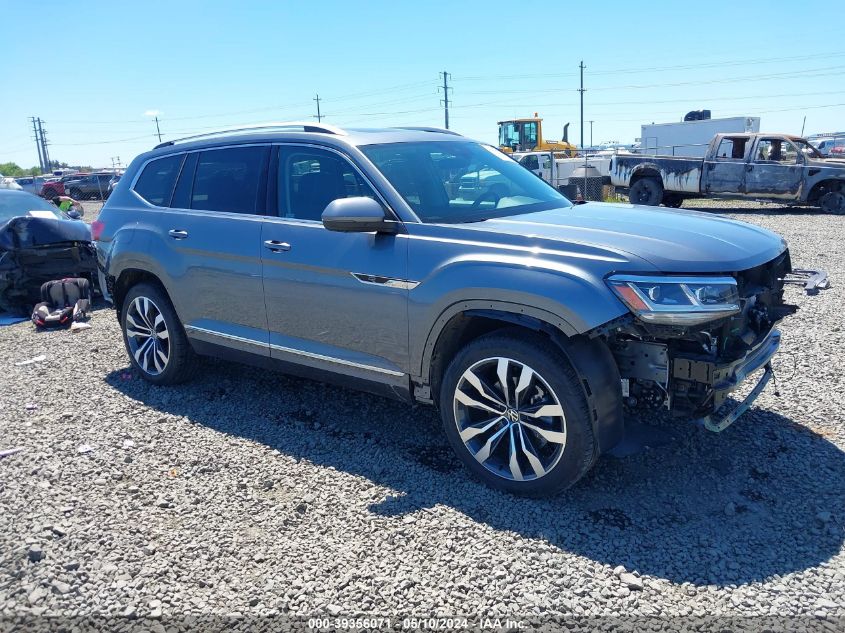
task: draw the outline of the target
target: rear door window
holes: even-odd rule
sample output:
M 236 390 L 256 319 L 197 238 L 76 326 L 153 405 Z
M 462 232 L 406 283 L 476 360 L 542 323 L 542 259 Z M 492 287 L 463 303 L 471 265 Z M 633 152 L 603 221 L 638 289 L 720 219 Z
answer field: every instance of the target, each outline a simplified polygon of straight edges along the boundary
M 720 143 L 717 152 L 716 158 L 724 159 L 741 160 L 744 158 L 746 149 L 747 139 L 745 138 L 723 138 Z
M 179 154 L 154 160 L 148 163 L 144 168 L 135 185 L 134 190 L 139 196 L 151 204 L 158 206 L 165 207 L 169 205 L 174 186 L 185 154 Z
M 201 210 L 251 214 L 264 212 L 264 203 L 260 204 L 262 183 L 267 181 L 262 176 L 266 169 L 266 163 L 269 152 L 269 146 L 248 146 L 202 151 L 199 156 L 191 196 L 191 208 Z

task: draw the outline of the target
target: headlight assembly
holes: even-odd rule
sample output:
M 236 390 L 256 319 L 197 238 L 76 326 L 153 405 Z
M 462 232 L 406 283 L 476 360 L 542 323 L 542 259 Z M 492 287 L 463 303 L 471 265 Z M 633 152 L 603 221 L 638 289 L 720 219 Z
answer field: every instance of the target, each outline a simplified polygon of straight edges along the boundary
M 695 325 L 730 316 L 740 312 L 739 296 L 735 279 L 728 277 L 692 277 L 613 275 L 605 281 L 618 297 L 639 319 L 649 323 L 672 325 Z

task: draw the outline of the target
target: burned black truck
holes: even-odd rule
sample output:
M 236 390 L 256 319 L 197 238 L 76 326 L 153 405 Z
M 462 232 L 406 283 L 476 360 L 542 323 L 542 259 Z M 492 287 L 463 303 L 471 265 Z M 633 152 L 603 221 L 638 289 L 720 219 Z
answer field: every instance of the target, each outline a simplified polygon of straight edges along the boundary
M 803 138 L 780 134 L 718 134 L 712 140 L 704 159 L 656 155 L 620 154 L 613 157 L 609 166 L 612 185 L 628 190 L 631 203 L 655 206 L 662 204 L 671 207 L 679 207 L 685 199 L 704 197 L 762 200 L 789 204 L 818 206 L 824 213 L 845 214 L 845 160 L 825 158 Z
M 83 277 L 89 279 L 93 285 L 96 278 L 96 255 L 91 239 L 90 226 L 84 222 L 65 215 L 56 207 L 34 195 L 22 191 L 0 190 L 0 310 L 27 315 L 34 304 L 40 301 L 40 285 L 46 281 L 68 277 Z

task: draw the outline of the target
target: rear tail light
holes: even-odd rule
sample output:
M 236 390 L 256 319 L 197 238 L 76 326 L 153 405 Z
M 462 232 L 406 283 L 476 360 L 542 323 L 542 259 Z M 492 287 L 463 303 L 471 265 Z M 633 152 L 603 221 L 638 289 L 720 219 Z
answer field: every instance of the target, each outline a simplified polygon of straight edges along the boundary
M 91 225 L 92 240 L 99 241 L 105 227 L 104 223 L 96 219 Z

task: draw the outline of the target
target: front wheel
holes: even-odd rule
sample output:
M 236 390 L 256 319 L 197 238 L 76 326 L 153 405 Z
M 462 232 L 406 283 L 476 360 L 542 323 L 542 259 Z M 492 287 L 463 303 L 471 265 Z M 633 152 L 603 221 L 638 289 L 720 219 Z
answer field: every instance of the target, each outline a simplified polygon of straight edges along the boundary
M 651 206 L 659 206 L 662 200 L 664 192 L 664 188 L 660 180 L 656 178 L 646 177 L 636 181 L 631 187 L 629 191 L 629 201 L 633 204 Z
M 439 404 L 445 432 L 450 444 L 466 467 L 489 486 L 512 493 L 537 497 L 555 494 L 573 485 L 588 471 L 594 460 L 596 447 L 586 401 L 579 378 L 563 353 L 547 339 L 539 335 L 519 330 L 504 330 L 476 339 L 458 353 L 446 371 L 441 387 Z
M 132 365 L 146 381 L 159 385 L 168 385 L 183 382 L 192 376 L 196 366 L 196 359 L 183 328 L 169 299 L 161 288 L 146 282 L 131 287 L 123 301 L 120 320 L 125 344 Z

